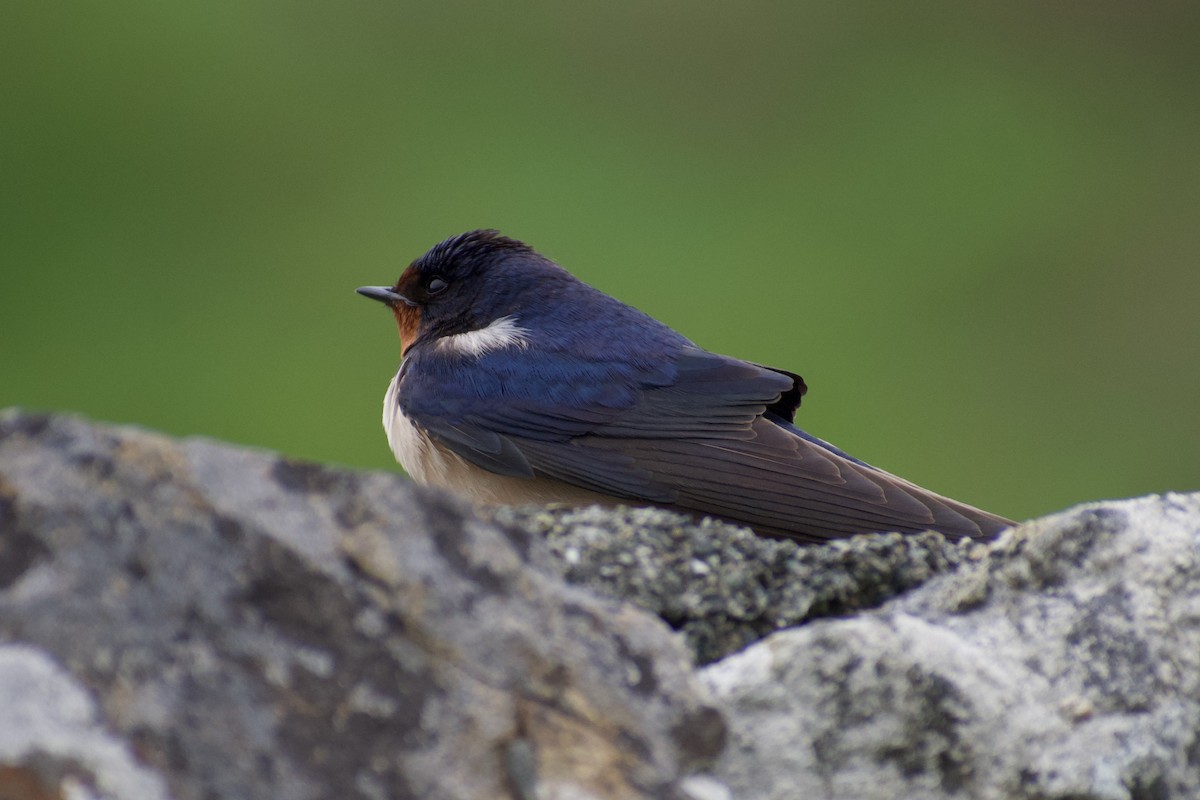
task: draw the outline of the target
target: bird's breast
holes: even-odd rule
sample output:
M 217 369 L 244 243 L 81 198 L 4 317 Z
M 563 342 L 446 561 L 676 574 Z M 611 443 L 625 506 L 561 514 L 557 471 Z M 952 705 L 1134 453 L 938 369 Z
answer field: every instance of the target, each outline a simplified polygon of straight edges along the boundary
M 392 379 L 385 395 L 382 420 L 389 446 L 397 460 L 409 475 L 419 482 L 425 483 L 423 476 L 429 461 L 432 444 L 427 434 L 404 414 L 398 402 L 399 385 L 404 373 L 403 367 Z

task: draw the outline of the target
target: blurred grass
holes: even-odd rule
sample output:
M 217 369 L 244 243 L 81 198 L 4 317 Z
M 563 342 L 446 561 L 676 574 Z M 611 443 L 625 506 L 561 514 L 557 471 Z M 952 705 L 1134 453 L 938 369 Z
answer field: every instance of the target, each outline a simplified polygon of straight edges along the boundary
M 709 348 L 802 372 L 810 385 L 801 424 L 860 456 L 937 490 L 1019 518 L 1086 500 L 1200 486 L 1200 329 L 1195 308 L 1200 297 L 1200 31 L 1192 5 L 886 4 L 795 3 L 423 4 L 276 2 L 173 4 L 127 0 L 113 4 L 11 3 L 0 31 L 0 164 L 4 278 L 0 299 L 0 405 L 64 409 L 183 434 L 202 434 L 345 464 L 394 469 L 378 423 L 381 396 L 399 353 L 388 315 L 352 293 L 358 284 L 391 282 L 407 262 L 447 234 L 495 226 L 536 246 L 591 283 L 663 319 Z

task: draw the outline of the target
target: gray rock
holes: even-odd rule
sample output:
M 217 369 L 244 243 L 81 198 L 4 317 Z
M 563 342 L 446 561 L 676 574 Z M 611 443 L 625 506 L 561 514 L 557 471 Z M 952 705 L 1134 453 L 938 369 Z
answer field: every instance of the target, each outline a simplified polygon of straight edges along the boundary
M 732 726 L 732 739 L 716 770 L 739 798 L 1059 798 L 1075 800 L 1153 800 L 1200 797 L 1200 495 L 1169 495 L 1086 507 L 1030 523 L 1005 535 L 984 557 L 876 610 L 848 620 L 827 620 L 777 634 L 703 671 L 706 682 L 724 703 Z
M 951 544 L 939 533 L 863 535 L 815 546 L 759 537 L 748 529 L 708 519 L 697 522 L 663 509 L 499 508 L 490 513 L 496 520 L 543 537 L 561 561 L 561 572 L 568 581 L 629 601 L 658 615 L 683 633 L 698 662 L 704 664 L 733 653 L 773 632 L 822 617 L 839 616 L 878 605 L 983 552 L 983 547 L 968 540 Z
M 199 440 L 183 441 L 71 419 L 10 412 L 0 417 L 0 798 L 58 798 L 598 798 L 911 798 L 1159 800 L 1200 796 L 1200 495 L 1172 495 L 1090 506 L 1024 525 L 989 546 L 947 544 L 939 535 L 867 536 L 806 548 L 655 510 L 505 510 L 484 521 L 444 495 L 418 490 L 396 475 L 337 470 Z M 636 607 L 597 594 L 628 600 L 669 620 L 682 638 Z M 713 664 L 696 673 L 681 641 Z
M 8 412 L 0 420 L 0 795 L 7 797 L 187 798 L 637 798 L 721 796 L 719 782 L 692 774 L 719 751 L 725 729 L 719 714 L 703 700 L 686 653 L 666 627 L 643 612 L 565 585 L 553 573 L 545 546 L 529 534 L 484 523 L 445 496 L 416 489 L 398 476 L 336 470 L 200 440 L 179 442 L 133 429 L 93 426 L 75 419 Z
M 84 797 L 107 796 L 160 800 L 168 796 L 160 776 L 137 762 L 128 742 L 104 729 L 89 691 L 56 663 L 49 655 L 35 648 L 18 644 L 0 644 L 0 765 L 0 797 Z

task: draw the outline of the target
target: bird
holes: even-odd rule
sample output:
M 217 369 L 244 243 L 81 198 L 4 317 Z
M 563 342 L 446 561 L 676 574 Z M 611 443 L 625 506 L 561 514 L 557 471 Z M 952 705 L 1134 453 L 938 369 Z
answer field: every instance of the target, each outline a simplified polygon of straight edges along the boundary
M 861 533 L 938 531 L 950 538 L 991 539 L 1012 521 L 932 492 L 853 457 L 796 426 L 795 417 L 808 388 L 799 374 L 708 351 L 654 318 L 589 285 L 525 243 L 489 229 L 468 231 L 440 242 L 410 264 L 392 286 L 361 286 L 355 291 L 390 308 L 401 339 L 401 362 L 384 395 L 383 423 L 389 446 L 401 466 L 417 483 L 451 490 L 482 506 L 536 504 L 661 506 L 696 517 L 713 517 L 749 527 L 760 535 L 817 543 Z

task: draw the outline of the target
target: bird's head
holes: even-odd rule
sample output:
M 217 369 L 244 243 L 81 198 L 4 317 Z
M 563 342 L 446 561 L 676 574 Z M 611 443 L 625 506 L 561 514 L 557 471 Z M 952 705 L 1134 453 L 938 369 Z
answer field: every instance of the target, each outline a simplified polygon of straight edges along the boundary
M 452 341 L 466 351 L 484 351 L 497 343 L 517 341 L 519 318 L 533 306 L 551 297 L 560 285 L 574 280 L 570 275 L 523 243 L 492 230 L 476 230 L 444 240 L 413 262 L 392 286 L 368 286 L 357 289 L 358 293 L 389 305 L 396 319 L 404 353 L 418 343 Z

